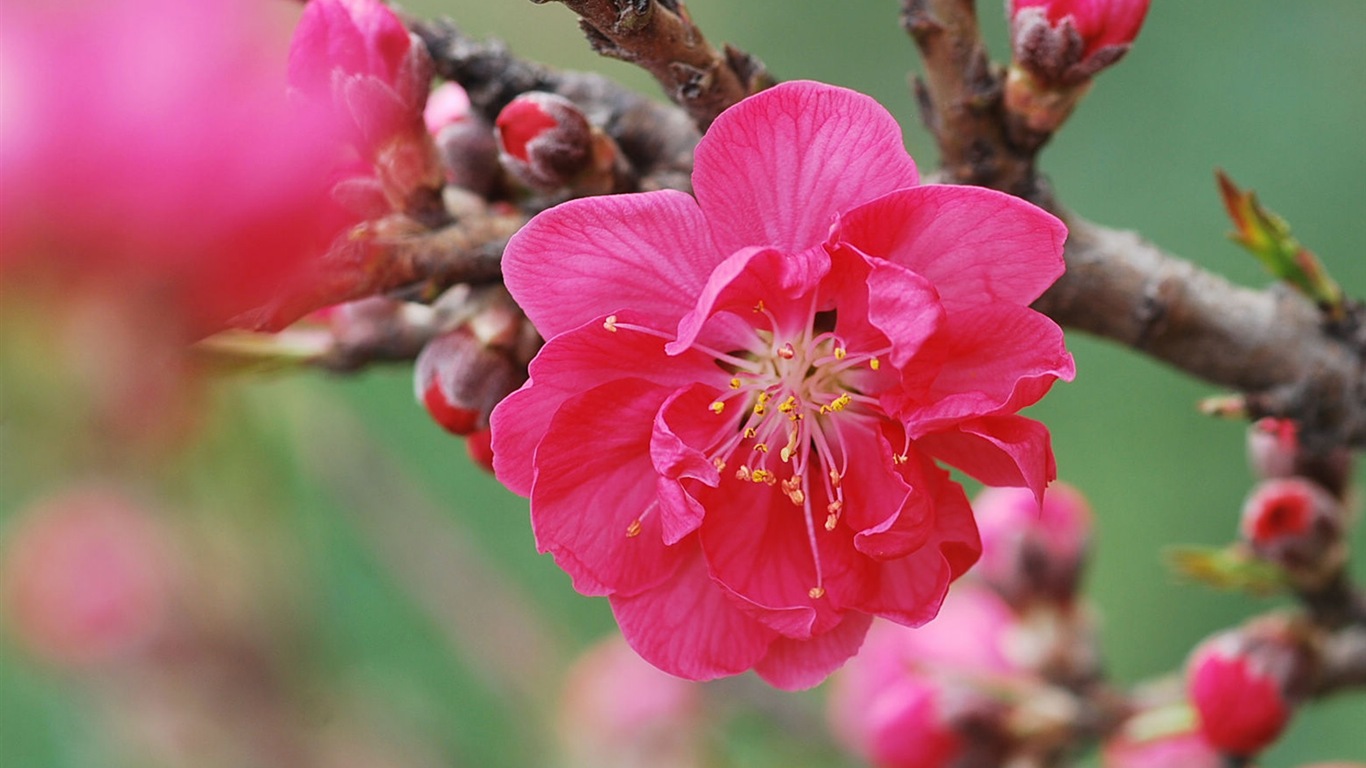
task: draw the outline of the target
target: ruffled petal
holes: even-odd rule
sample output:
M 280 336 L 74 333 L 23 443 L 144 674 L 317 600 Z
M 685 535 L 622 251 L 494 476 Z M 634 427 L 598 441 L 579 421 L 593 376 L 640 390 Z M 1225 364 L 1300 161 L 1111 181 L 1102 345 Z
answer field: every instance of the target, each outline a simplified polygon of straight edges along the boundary
M 775 640 L 764 657 L 755 666 L 756 673 L 763 679 L 778 688 L 786 690 L 800 690 L 810 688 L 820 683 L 858 651 L 873 619 L 867 614 L 851 613 L 834 629 L 806 640 L 781 637 Z
M 944 321 L 944 311 L 935 288 L 924 278 L 898 265 L 883 260 L 874 260 L 870 265 L 871 269 L 868 281 L 868 321 L 886 336 L 892 346 L 887 358 L 894 367 L 900 368 L 906 365 Z
M 719 471 L 704 451 L 717 442 L 723 430 L 734 431 L 734 419 L 713 412 L 708 406 L 715 401 L 717 389 L 703 385 L 696 385 L 676 392 L 662 406 L 656 418 L 650 445 L 650 456 L 658 476 L 659 499 L 665 543 L 673 544 L 696 529 L 703 519 L 704 507 L 685 487 L 685 482 L 694 480 L 711 487 L 719 484 Z
M 895 119 L 877 101 L 856 92 L 817 83 L 797 81 L 784 83 L 750 97 L 720 115 L 697 146 L 692 184 L 718 247 L 727 254 L 748 246 L 770 246 L 793 254 L 823 242 L 836 214 L 891 191 L 918 184 L 916 167 L 904 148 L 901 131 Z
M 647 661 L 666 672 L 691 680 L 708 680 L 740 673 L 754 666 L 764 655 L 777 634 L 740 611 L 726 593 L 709 578 L 705 563 L 695 547 L 685 544 L 689 553 L 682 565 L 664 582 L 650 590 L 632 596 L 612 595 L 610 601 L 614 615 L 628 644 Z
M 694 352 L 673 356 L 665 355 L 663 339 L 647 334 L 621 329 L 614 333 L 604 329 L 601 318 L 596 318 L 582 326 L 553 338 L 544 346 L 530 365 L 530 378 L 519 390 L 503 400 L 493 411 L 490 420 L 492 430 L 495 472 L 500 481 L 518 494 L 529 495 L 533 481 L 535 449 L 545 435 L 551 419 L 565 400 L 597 385 L 623 378 L 641 378 L 673 389 L 711 380 L 722 386 L 728 377 L 710 357 Z M 623 320 L 637 320 L 634 315 L 622 315 Z
M 893 457 L 894 451 L 886 436 L 878 429 L 844 429 L 843 440 L 851 455 L 841 482 L 844 493 L 844 506 L 840 514 L 843 524 L 855 531 L 853 542 L 857 550 L 870 557 L 881 560 L 904 556 L 922 547 L 932 533 L 934 518 L 929 495 L 921 489 L 913 487 L 918 484 L 897 467 Z
M 688 310 L 722 256 L 712 243 L 700 210 L 693 198 L 681 192 L 667 190 L 646 193 L 600 196 L 572 200 L 540 213 L 510 239 L 501 264 L 506 285 L 538 331 L 548 339 L 597 317 L 631 308 L 650 318 L 650 327 L 670 330 Z
M 1038 401 L 1058 379 L 1069 381 L 1075 376 L 1075 362 L 1065 347 L 1063 331 L 1053 320 L 1027 307 L 999 304 L 968 308 L 950 315 L 939 334 L 926 344 L 916 362 L 907 369 L 900 389 L 883 397 L 884 407 L 908 423 L 913 436 L 940 430 L 964 419 L 1001 413 L 1013 413 Z
M 1033 301 L 1063 273 L 1062 248 L 1068 232 L 1060 220 L 1039 208 L 1007 194 L 972 186 L 929 185 L 896 191 L 842 215 L 834 238 L 870 256 L 888 259 L 928 279 L 935 286 L 945 307 L 951 312 L 964 307 L 1001 302 L 1024 305 Z
M 793 336 L 805 328 L 811 317 L 810 300 L 801 300 L 813 291 L 829 271 L 831 261 L 823 248 L 810 248 L 793 255 L 769 248 L 742 248 L 722 262 L 709 277 L 694 306 L 679 322 L 676 340 L 669 343 L 667 350 L 672 354 L 686 350 L 702 336 L 704 325 L 720 312 L 732 314 L 730 329 L 713 329 L 709 335 L 721 338 L 730 335 L 733 344 L 747 346 L 750 339 L 737 335 L 734 330 L 757 322 L 767 329 L 773 321 L 755 311 L 761 304 L 777 319 L 778 331 Z
M 666 388 L 640 379 L 626 379 L 599 386 L 564 402 L 536 451 L 536 476 L 531 495 L 532 526 L 540 552 L 551 552 L 557 564 L 571 576 L 576 590 L 591 595 L 640 593 L 666 580 L 678 567 L 685 549 L 664 544 L 661 519 L 657 511 L 655 475 L 649 459 L 649 442 L 655 415 L 670 391 Z
M 1057 477 L 1048 429 L 1040 422 L 1014 415 L 984 417 L 960 424 L 956 429 L 923 436 L 916 441 L 917 448 L 960 469 L 988 486 L 1028 487 L 1040 502 L 1047 484 Z

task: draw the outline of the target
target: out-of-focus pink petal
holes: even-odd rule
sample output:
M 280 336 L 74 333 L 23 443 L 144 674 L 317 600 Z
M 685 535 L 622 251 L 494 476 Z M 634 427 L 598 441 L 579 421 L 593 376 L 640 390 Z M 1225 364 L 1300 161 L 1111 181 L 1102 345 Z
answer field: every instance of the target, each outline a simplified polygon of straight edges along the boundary
M 918 184 L 916 167 L 904 149 L 900 127 L 889 113 L 873 99 L 856 92 L 811 82 L 787 82 L 755 95 L 720 115 L 697 146 L 693 181 L 697 197 L 719 248 L 727 254 L 748 246 L 769 246 L 795 254 L 824 241 L 836 214 L 888 192 Z
M 1037 421 L 1014 415 L 984 417 L 960 424 L 957 429 L 923 436 L 915 442 L 920 449 L 962 470 L 988 486 L 1028 487 L 1041 502 L 1045 487 L 1057 476 L 1048 429 Z
M 577 590 L 585 594 L 635 594 L 660 584 L 679 566 L 682 549 L 664 545 L 660 516 L 656 510 L 655 481 L 647 450 L 655 416 L 669 389 L 640 379 L 626 379 L 596 387 L 566 401 L 556 414 L 536 453 L 536 476 L 531 495 L 532 525 L 539 551 L 552 553 L 558 565 L 571 575 Z M 614 419 L 610 430 L 598 429 L 604 405 L 610 405 Z
M 614 614 L 624 636 L 633 649 L 649 662 L 669 673 L 692 680 L 707 680 L 740 673 L 752 667 L 763 657 L 777 633 L 741 612 L 730 597 L 708 577 L 706 564 L 694 545 L 686 543 L 679 546 L 689 550 L 683 563 L 670 578 L 653 589 L 631 596 L 613 595 L 610 599 Z
M 497 406 L 490 417 L 493 439 L 494 462 L 498 478 L 514 492 L 528 496 L 532 485 L 535 450 L 545 434 L 551 419 L 565 400 L 597 385 L 619 379 L 637 377 L 674 389 L 699 381 L 716 380 L 718 386 L 724 386 L 726 376 L 711 359 L 694 352 L 671 357 L 665 354 L 663 340 L 651 335 L 623 330 L 613 333 L 605 329 L 600 317 L 548 341 L 530 367 L 530 378 L 524 386 Z M 625 320 L 636 319 L 631 315 L 622 315 Z
M 870 256 L 885 258 L 927 278 L 939 293 L 940 300 L 950 312 L 965 307 L 993 303 L 1030 304 L 1063 273 L 1062 248 L 1068 231 L 1056 217 L 1011 195 L 977 187 L 928 185 L 897 191 L 849 211 L 841 217 L 834 238 Z
M 640 311 L 654 328 L 671 331 L 678 319 L 690 310 L 721 256 L 712 243 L 696 201 L 682 192 L 662 191 L 653 193 L 601 196 L 573 200 L 539 214 L 510 239 L 501 264 L 507 287 L 541 334 L 547 339 L 599 316 L 630 309 Z
M 755 666 L 756 673 L 772 685 L 783 690 L 803 690 L 817 685 L 859 651 L 873 618 L 867 614 L 849 613 L 838 626 L 827 632 L 805 640 L 780 637 L 773 642 L 765 656 Z
M 714 270 L 701 291 L 695 307 L 679 321 L 677 339 L 666 348 L 673 353 L 689 348 L 703 333 L 704 326 L 718 313 L 730 313 L 739 317 L 741 322 L 755 322 L 756 308 L 764 305 L 777 319 L 779 332 L 795 336 L 810 320 L 810 303 L 800 299 L 811 293 L 829 270 L 830 260 L 822 248 L 810 248 L 794 255 L 768 248 L 744 248 L 731 255 Z M 714 329 L 712 334 L 725 338 L 724 327 L 719 335 Z M 765 327 L 770 322 L 762 317 Z

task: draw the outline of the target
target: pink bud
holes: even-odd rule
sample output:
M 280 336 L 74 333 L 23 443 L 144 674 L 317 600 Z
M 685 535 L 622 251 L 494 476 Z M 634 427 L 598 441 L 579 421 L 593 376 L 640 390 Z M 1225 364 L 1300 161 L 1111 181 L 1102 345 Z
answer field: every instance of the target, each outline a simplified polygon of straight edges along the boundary
M 1221 768 L 1225 765 L 1222 757 L 1198 731 L 1186 731 L 1149 739 L 1139 739 L 1125 733 L 1105 744 L 1102 753 L 1102 768 Z
M 641 659 L 620 637 L 612 637 L 592 647 L 574 663 L 567 675 L 559 709 L 559 735 L 568 765 L 598 768 L 624 768 L 647 765 L 662 768 L 689 768 L 702 765 L 697 729 L 701 710 L 701 689 L 697 684 L 668 675 Z
M 1294 643 L 1273 624 L 1254 624 L 1241 629 L 1220 633 L 1208 639 L 1194 650 L 1187 667 L 1187 683 L 1189 696 L 1200 717 L 1200 728 L 1206 739 L 1218 749 L 1239 756 L 1253 756 L 1274 742 L 1288 722 L 1293 711 L 1287 692 L 1295 678 L 1302 674 L 1303 658 Z
M 1046 491 L 1041 506 L 1028 488 L 989 488 L 980 493 L 973 503 L 983 547 L 982 556 L 973 571 L 1018 608 L 1033 600 L 1070 601 L 1075 594 L 1089 548 L 1092 516 L 1089 505 L 1080 492 L 1065 483 L 1055 482 Z
M 468 326 L 462 326 L 427 343 L 415 362 L 415 388 L 418 401 L 422 403 L 436 422 L 453 434 L 466 435 L 488 428 L 488 417 L 495 405 L 519 386 L 523 378 L 505 352 L 486 345 Z
M 438 136 L 443 128 L 471 118 L 471 105 L 468 95 L 462 86 L 454 82 L 445 82 L 436 88 L 429 94 L 424 112 L 424 121 L 428 131 L 434 136 Z
M 1332 549 L 1340 544 L 1343 534 L 1342 510 L 1339 502 L 1317 485 L 1301 477 L 1267 480 L 1258 484 L 1243 506 L 1240 528 L 1241 535 L 1257 554 L 1293 570 L 1302 570 L 1326 561 Z
M 567 186 L 581 173 L 591 166 L 593 159 L 593 131 L 583 112 L 572 102 L 561 96 L 544 92 L 528 92 L 518 96 L 501 111 L 495 123 L 501 154 L 506 168 L 520 181 L 537 191 L 550 192 Z
M 1043 81 L 1074 85 L 1084 81 L 1119 59 L 1128 49 L 1137 35 L 1148 10 L 1149 0 L 1010 0 L 1011 35 L 1015 61 Z
M 165 537 L 152 516 L 114 490 L 88 489 L 53 496 L 25 509 L 14 520 L 6 538 L 0 570 L 6 626 L 27 649 L 37 656 L 59 665 L 80 665 L 109 660 L 134 650 L 150 638 L 162 622 L 170 601 L 173 583 Z
M 1258 476 L 1264 478 L 1285 477 L 1295 474 L 1296 459 L 1300 450 L 1297 424 L 1293 420 L 1267 417 L 1252 424 L 1248 431 L 1247 446 L 1249 463 Z
M 334 72 L 369 76 L 391 85 L 397 83 L 413 42 L 408 30 L 391 10 L 379 0 L 313 0 L 307 4 L 295 33 L 289 57 L 289 80 L 294 87 L 308 94 L 328 94 L 334 86 Z

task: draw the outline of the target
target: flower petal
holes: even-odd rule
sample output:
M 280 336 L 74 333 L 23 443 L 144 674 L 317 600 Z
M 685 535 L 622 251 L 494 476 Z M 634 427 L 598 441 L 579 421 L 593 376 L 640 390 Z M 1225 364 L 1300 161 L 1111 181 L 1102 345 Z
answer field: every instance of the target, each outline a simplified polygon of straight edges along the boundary
M 682 192 L 665 190 L 647 193 L 599 196 L 572 200 L 538 214 L 509 240 L 502 262 L 504 278 L 509 290 L 542 336 L 548 338 L 578 326 L 591 319 L 625 309 L 636 310 L 651 318 L 651 328 L 670 329 L 689 309 L 722 255 L 713 245 L 696 201 Z
M 841 513 L 841 521 L 855 532 L 853 544 L 858 551 L 872 558 L 882 560 L 904 556 L 922 547 L 932 533 L 934 516 L 929 494 L 917 487 L 920 483 L 899 471 L 893 458 L 893 448 L 881 430 L 844 428 L 841 443 L 849 448 L 850 456 L 846 472 L 841 479 L 845 503 Z
M 777 633 L 742 613 L 726 593 L 709 578 L 704 560 L 694 547 L 684 544 L 691 550 L 682 565 L 667 580 L 650 590 L 631 596 L 613 595 L 610 599 L 613 612 L 625 638 L 634 650 L 653 665 L 674 675 L 693 680 L 708 680 L 740 673 L 752 667 L 766 652 Z
M 719 482 L 719 471 L 704 451 L 717 442 L 723 430 L 734 430 L 734 417 L 724 417 L 710 409 L 710 404 L 715 401 L 718 389 L 703 385 L 695 385 L 678 391 L 663 404 L 656 418 L 650 445 L 651 460 L 658 475 L 660 509 L 666 544 L 673 544 L 696 529 L 702 520 L 704 511 L 701 504 L 684 486 L 684 480 L 694 480 L 714 488 Z
M 718 247 L 727 254 L 748 246 L 770 246 L 792 254 L 822 243 L 837 213 L 886 193 L 919 183 L 916 167 L 904 148 L 900 127 L 894 118 L 874 100 L 857 92 L 816 83 L 799 81 L 784 83 L 750 97 L 720 115 L 697 146 L 692 184 Z
M 843 214 L 834 237 L 870 256 L 885 258 L 927 278 L 938 290 L 942 303 L 951 311 L 964 307 L 999 302 L 1030 304 L 1063 273 L 1062 248 L 1068 232 L 1060 220 L 1039 208 L 1008 194 L 971 186 L 928 185 L 894 192 Z
M 656 484 L 648 450 L 653 420 L 670 389 L 641 379 L 625 379 L 596 387 L 563 403 L 536 451 L 536 476 L 531 495 L 532 525 L 539 551 L 552 553 L 557 564 L 571 576 L 576 590 L 591 595 L 638 593 L 660 584 L 678 568 L 684 549 L 664 544 L 661 519 L 656 510 Z
M 834 629 L 805 641 L 782 637 L 774 641 L 766 654 L 755 666 L 756 673 L 766 681 L 778 688 L 786 690 L 800 690 L 810 688 L 820 683 L 858 651 L 873 619 L 868 614 L 851 613 Z
M 927 453 L 960 469 L 988 486 L 1028 487 L 1040 502 L 1047 484 L 1057 477 L 1048 429 L 1037 421 L 1014 415 L 984 417 L 959 424 L 956 429 L 927 435 L 916 440 L 916 446 Z
M 714 378 L 721 387 L 728 376 L 708 357 L 694 351 L 672 357 L 665 354 L 663 339 L 647 334 L 620 329 L 615 333 L 605 330 L 600 317 L 548 341 L 530 365 L 530 380 L 495 408 L 490 418 L 493 437 L 494 464 L 497 478 L 515 492 L 524 495 L 530 494 L 534 473 L 534 456 L 552 418 L 565 400 L 597 385 L 623 378 L 637 377 L 675 389 Z M 621 319 L 635 321 L 637 317 L 627 313 Z

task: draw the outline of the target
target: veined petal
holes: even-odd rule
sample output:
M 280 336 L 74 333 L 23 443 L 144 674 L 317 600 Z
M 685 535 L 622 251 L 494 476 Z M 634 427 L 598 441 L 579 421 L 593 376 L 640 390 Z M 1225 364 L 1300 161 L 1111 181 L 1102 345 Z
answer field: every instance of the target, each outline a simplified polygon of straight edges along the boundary
M 690 309 L 722 255 L 712 244 L 707 225 L 694 199 L 681 192 L 665 190 L 647 193 L 597 196 L 572 200 L 538 214 L 510 239 L 501 264 L 507 287 L 542 336 L 549 338 L 594 318 L 628 309 L 651 317 L 651 327 L 669 329 Z
M 500 481 L 518 494 L 529 495 L 534 475 L 534 453 L 553 417 L 565 400 L 597 385 L 624 378 L 640 378 L 675 390 L 697 382 L 712 380 L 722 387 L 727 377 L 710 358 L 694 351 L 672 357 L 665 354 L 663 338 L 622 329 L 614 333 L 604 327 L 601 316 L 579 327 L 549 340 L 529 366 L 530 378 L 523 387 L 501 402 L 491 414 L 495 471 Z M 631 314 L 620 316 L 623 321 L 643 319 Z
M 842 523 L 855 531 L 854 545 L 858 551 L 874 559 L 883 560 L 904 556 L 922 547 L 933 531 L 934 516 L 930 496 L 902 471 L 898 471 L 889 439 L 876 429 L 845 429 L 844 438 L 856 460 L 851 460 L 842 479 L 845 501 L 841 514 Z
M 1057 477 L 1048 429 L 1037 421 L 1014 415 L 1000 415 L 983 417 L 959 424 L 956 429 L 926 435 L 916 440 L 916 446 L 930 455 L 958 468 L 987 485 L 1029 488 L 1040 501 L 1047 484 Z
M 924 278 L 892 262 L 873 260 L 870 265 L 868 284 L 868 321 L 883 333 L 892 344 L 888 358 L 893 366 L 899 368 L 905 366 L 925 342 L 940 326 L 944 319 L 944 311 L 935 288 Z
M 776 317 L 781 333 L 794 334 L 806 327 L 811 315 L 810 301 L 800 300 L 812 293 L 830 269 L 830 258 L 823 248 L 815 247 L 791 254 L 764 247 L 742 248 L 722 262 L 709 277 L 693 309 L 681 318 L 676 339 L 666 349 L 672 354 L 688 349 L 703 333 L 704 326 L 718 313 L 731 313 L 746 323 L 755 323 L 756 307 L 763 306 Z M 728 329 L 734 337 L 733 328 L 714 331 L 707 335 L 725 338 Z M 764 326 L 771 324 L 765 315 L 761 321 Z M 745 340 L 736 338 L 733 343 L 740 344 Z
M 703 506 L 684 487 L 684 480 L 694 480 L 714 488 L 719 482 L 719 471 L 704 451 L 715 443 L 723 430 L 734 430 L 734 418 L 725 418 L 708 407 L 716 399 L 717 389 L 703 385 L 695 385 L 678 391 L 664 403 L 656 417 L 650 445 L 650 456 L 658 476 L 659 499 L 665 542 L 671 545 L 696 529 L 703 519 Z
M 552 553 L 557 564 L 571 576 L 576 590 L 588 595 L 635 594 L 655 586 L 667 579 L 679 566 L 684 548 L 665 545 L 660 517 L 657 511 L 655 474 L 650 464 L 648 448 L 655 415 L 670 390 L 642 379 L 625 379 L 598 386 L 564 402 L 536 451 L 536 476 L 531 495 L 532 528 L 540 551 Z
M 967 306 L 1003 302 L 1023 305 L 1032 302 L 1063 273 L 1062 248 L 1068 232 L 1060 220 L 1041 209 L 1008 194 L 971 186 L 929 185 L 893 192 L 841 215 L 834 238 L 870 256 L 888 259 L 928 279 L 937 289 L 942 302 L 950 312 Z
M 790 254 L 823 243 L 836 214 L 891 191 L 918 184 L 916 167 L 904 148 L 900 127 L 892 116 L 874 100 L 856 92 L 812 82 L 786 82 L 744 100 L 719 116 L 697 146 L 692 184 L 718 247 L 727 254 L 748 246 L 771 246 Z
M 706 564 L 694 545 L 679 545 L 689 551 L 684 561 L 667 580 L 650 590 L 631 596 L 613 595 L 610 599 L 613 612 L 625 638 L 634 650 L 653 665 L 676 676 L 701 681 L 737 674 L 751 668 L 762 657 L 778 634 L 741 612 L 730 597 L 708 577 Z
M 803 690 L 817 685 L 859 651 L 872 620 L 870 614 L 848 613 L 840 624 L 828 632 L 803 640 L 781 637 L 775 640 L 764 657 L 755 666 L 756 673 L 772 685 L 783 690 Z

